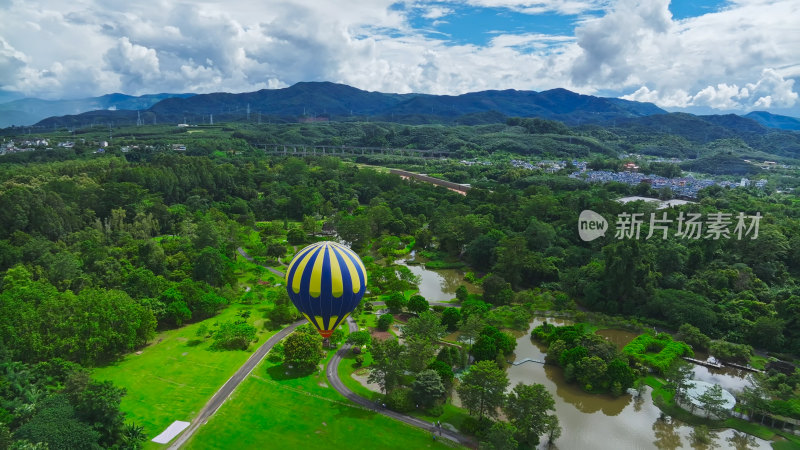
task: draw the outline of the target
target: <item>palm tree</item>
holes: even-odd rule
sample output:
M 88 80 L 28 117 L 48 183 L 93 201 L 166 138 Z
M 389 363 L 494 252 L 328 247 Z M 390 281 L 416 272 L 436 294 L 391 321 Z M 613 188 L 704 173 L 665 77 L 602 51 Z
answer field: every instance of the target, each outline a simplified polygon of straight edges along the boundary
M 123 449 L 140 449 L 142 446 L 142 442 L 147 440 L 143 427 L 139 426 L 132 422 L 127 424 L 123 427 L 122 434 Z

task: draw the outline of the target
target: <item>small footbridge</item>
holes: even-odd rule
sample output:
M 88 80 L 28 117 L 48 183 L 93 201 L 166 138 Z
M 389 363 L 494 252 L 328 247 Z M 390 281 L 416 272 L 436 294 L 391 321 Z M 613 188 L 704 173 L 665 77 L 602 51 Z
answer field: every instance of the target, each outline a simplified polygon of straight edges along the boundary
M 521 360 L 515 361 L 507 361 L 511 364 L 515 366 L 525 363 L 529 362 L 541 364 L 545 364 L 545 362 L 544 361 L 532 358 L 526 358 Z

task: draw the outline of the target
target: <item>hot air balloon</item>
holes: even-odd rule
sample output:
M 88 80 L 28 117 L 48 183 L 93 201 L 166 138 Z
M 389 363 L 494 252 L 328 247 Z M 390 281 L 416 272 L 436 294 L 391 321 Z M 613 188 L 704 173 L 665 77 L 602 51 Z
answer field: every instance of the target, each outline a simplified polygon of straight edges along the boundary
M 357 254 L 347 247 L 336 242 L 324 241 L 309 245 L 298 252 L 289 265 L 286 274 L 286 288 L 292 302 L 308 321 L 316 327 L 323 338 L 329 338 L 338 325 L 355 309 L 365 293 L 367 280 L 366 269 Z

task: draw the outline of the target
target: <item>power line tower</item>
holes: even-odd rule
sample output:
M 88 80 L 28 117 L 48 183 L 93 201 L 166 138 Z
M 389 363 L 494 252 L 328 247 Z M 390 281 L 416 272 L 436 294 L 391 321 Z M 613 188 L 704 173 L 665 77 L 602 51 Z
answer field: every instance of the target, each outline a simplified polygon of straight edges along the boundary
M 210 114 L 210 125 L 213 125 L 213 114 L 214 113 Z
M 250 119 L 250 105 L 248 102 L 247 107 L 247 120 L 249 123 Z
M 140 115 L 140 111 L 137 110 L 137 127 L 142 125 L 142 120 Z

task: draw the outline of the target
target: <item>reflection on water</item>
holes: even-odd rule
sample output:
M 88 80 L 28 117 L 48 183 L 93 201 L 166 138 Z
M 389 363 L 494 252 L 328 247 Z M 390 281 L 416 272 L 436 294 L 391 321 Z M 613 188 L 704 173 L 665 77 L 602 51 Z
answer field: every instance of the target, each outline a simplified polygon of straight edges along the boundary
M 621 349 L 636 337 L 638 336 L 638 333 L 628 331 L 624 330 L 614 329 L 603 329 L 596 331 L 596 335 L 597 334 L 604 337 L 616 345 L 618 349 L 622 350 Z
M 705 367 L 705 366 L 696 365 L 693 367 L 694 379 L 711 383 L 718 384 L 723 388 L 733 393 L 740 391 L 745 387 L 750 386 L 751 382 L 749 376 L 753 373 L 748 371 L 727 366 L 718 369 Z M 704 360 L 708 357 L 708 353 L 696 352 L 695 358 Z
M 455 298 L 455 293 L 459 286 L 465 285 L 469 292 L 479 293 L 480 289 L 464 280 L 464 272 L 457 269 L 442 269 L 430 270 L 425 268 L 424 264 L 412 265 L 407 265 L 407 261 L 415 260 L 424 262 L 424 258 L 416 257 L 413 250 L 409 255 L 395 261 L 396 264 L 405 265 L 416 276 L 420 277 L 419 290 L 420 294 L 429 301 L 437 302 L 448 301 Z
M 541 383 L 554 396 L 556 412 L 563 430 L 562 436 L 556 441 L 557 447 L 563 449 L 640 449 L 713 448 L 700 443 L 694 443 L 692 436 L 693 427 L 671 418 L 662 415 L 661 411 L 653 404 L 650 387 L 640 399 L 627 394 L 617 398 L 606 395 L 595 395 L 586 393 L 575 385 L 566 383 L 563 378 L 563 370 L 557 367 L 529 362 L 509 367 L 508 374 L 512 387 L 521 382 L 526 384 Z M 720 448 L 740 448 L 745 449 L 770 448 L 769 442 L 726 429 L 711 434 L 711 444 Z M 543 360 L 547 349 L 530 339 L 530 331 L 543 322 L 543 318 L 536 318 L 526 334 L 518 338 L 516 351 L 513 357 L 515 361 L 530 358 Z M 624 334 L 634 334 L 619 330 L 598 333 L 610 338 L 619 345 L 627 338 Z M 566 321 L 555 319 L 546 319 L 550 324 L 567 325 Z M 541 449 L 547 448 L 546 439 L 542 439 Z

